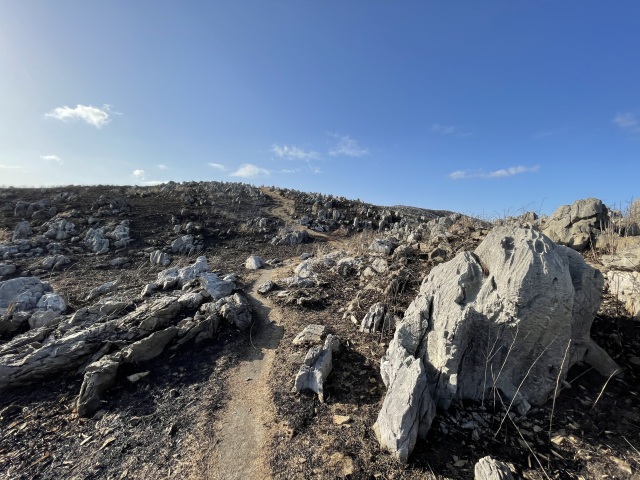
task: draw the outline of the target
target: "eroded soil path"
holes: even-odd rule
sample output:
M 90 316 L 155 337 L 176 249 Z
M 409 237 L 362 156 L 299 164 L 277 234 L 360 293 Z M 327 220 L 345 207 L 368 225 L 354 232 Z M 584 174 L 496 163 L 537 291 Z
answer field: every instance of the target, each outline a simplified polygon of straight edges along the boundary
M 254 325 L 251 331 L 251 346 L 229 377 L 227 384 L 228 403 L 220 414 L 216 427 L 215 444 L 212 449 L 207 470 L 213 479 L 264 479 L 271 478 L 266 449 L 269 444 L 269 429 L 273 422 L 274 408 L 268 381 L 276 350 L 283 333 L 283 327 L 279 325 L 282 313 L 268 301 L 257 293 L 258 286 L 271 279 L 277 270 L 265 270 L 253 283 L 249 293 L 254 311 Z

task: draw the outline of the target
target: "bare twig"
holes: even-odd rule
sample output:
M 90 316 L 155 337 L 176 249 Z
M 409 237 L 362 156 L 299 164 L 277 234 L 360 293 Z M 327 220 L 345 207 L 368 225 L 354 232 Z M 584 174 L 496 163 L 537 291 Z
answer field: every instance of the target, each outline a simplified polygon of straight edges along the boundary
M 616 369 L 608 378 L 604 384 L 602 388 L 593 405 L 590 410 L 593 410 L 601 397 L 603 394 L 606 387 L 613 376 L 615 376 L 620 370 L 621 369 Z
M 553 418 L 554 413 L 555 409 L 555 405 L 561 378 L 563 369 L 567 354 L 569 350 L 571 344 L 571 340 L 570 338 L 565 351 L 558 375 L 556 380 L 556 384 L 553 397 L 552 408 L 550 417 L 549 430 L 549 439 L 551 439 L 551 434 Z

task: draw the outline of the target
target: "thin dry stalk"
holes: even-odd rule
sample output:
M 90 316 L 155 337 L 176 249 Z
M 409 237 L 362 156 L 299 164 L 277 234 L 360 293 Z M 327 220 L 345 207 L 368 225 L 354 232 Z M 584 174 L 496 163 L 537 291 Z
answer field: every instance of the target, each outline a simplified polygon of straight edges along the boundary
M 551 435 L 552 425 L 555 408 L 556 401 L 561 378 L 564 365 L 571 343 L 571 339 L 569 339 L 566 350 L 565 350 L 560 368 L 556 381 L 552 404 L 549 427 L 549 440 L 551 440 Z
M 604 384 L 602 388 L 593 405 L 590 410 L 593 410 L 603 394 L 609 382 L 620 370 L 621 369 L 616 369 L 608 378 Z
M 524 377 L 520 383 L 516 391 L 512 397 L 508 407 L 501 421 L 498 429 L 494 435 L 495 439 L 501 429 L 505 419 L 508 415 L 519 392 L 522 386 L 528 377 L 532 369 L 538 361 L 546 351 L 555 341 L 557 337 L 548 344 L 534 360 L 528 369 Z
M 521 439 L 524 443 L 533 456 L 540 467 L 544 476 L 549 480 L 551 480 L 549 476 L 546 472 L 537 454 L 533 450 L 522 434 L 520 430 L 517 425 L 511 417 L 509 417 L 510 420 L 517 432 Z M 501 399 L 503 406 L 505 406 Z

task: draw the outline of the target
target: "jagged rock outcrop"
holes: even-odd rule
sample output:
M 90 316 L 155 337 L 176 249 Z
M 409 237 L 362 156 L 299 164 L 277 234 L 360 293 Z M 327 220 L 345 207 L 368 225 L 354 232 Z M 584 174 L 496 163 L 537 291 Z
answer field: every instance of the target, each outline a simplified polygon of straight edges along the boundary
M 297 375 L 294 383 L 296 392 L 300 392 L 307 389 L 312 391 L 317 394 L 320 401 L 324 403 L 324 383 L 332 370 L 333 362 L 333 353 L 339 349 L 339 339 L 333 335 L 329 334 L 326 338 L 323 346 L 317 345 L 309 349 L 305 357 L 304 362 Z
M 168 266 L 171 262 L 171 257 L 166 253 L 160 250 L 156 250 L 151 252 L 149 257 L 151 265 L 159 265 L 164 267 Z
M 575 201 L 572 205 L 564 205 L 555 210 L 542 230 L 545 235 L 558 244 L 568 246 L 576 250 L 581 251 L 588 248 L 599 232 L 607 226 L 609 220 L 607 207 L 603 205 L 602 201 L 594 198 Z
M 395 328 L 395 317 L 391 312 L 387 312 L 386 304 L 379 302 L 371 306 L 366 315 L 364 316 L 360 325 L 360 331 L 369 333 L 391 331 Z
M 587 265 L 578 253 L 567 247 L 557 245 L 536 230 L 502 226 L 492 231 L 474 252 L 462 252 L 450 261 L 435 267 L 423 282 L 418 295 L 408 308 L 381 363 L 382 378 L 388 389 L 384 405 L 400 405 L 394 409 L 384 407 L 378 418 L 378 437 L 384 446 L 402 461 L 406 444 L 409 453 L 413 447 L 414 429 L 407 430 L 403 427 L 417 422 L 420 435 L 428 430 L 427 417 L 420 416 L 432 400 L 438 408 L 447 409 L 455 399 L 485 400 L 494 388 L 500 390 L 522 414 L 532 406 L 545 403 L 559 378 L 563 379 L 571 366 L 584 359 L 605 375 L 613 374 L 618 367 L 589 336 L 591 324 L 600 303 L 603 279 L 599 271 Z M 414 366 L 410 378 L 416 386 L 414 395 L 406 397 L 406 385 L 394 381 L 399 373 L 417 362 L 422 366 Z M 420 389 L 422 374 L 428 388 Z M 408 398 L 412 408 L 403 407 Z M 386 427 L 399 429 L 392 432 L 385 431 Z
M 275 237 L 271 240 L 272 245 L 288 245 L 292 246 L 307 242 L 309 240 L 309 236 L 306 230 L 299 230 L 293 231 L 289 230 L 285 230 L 280 234 Z

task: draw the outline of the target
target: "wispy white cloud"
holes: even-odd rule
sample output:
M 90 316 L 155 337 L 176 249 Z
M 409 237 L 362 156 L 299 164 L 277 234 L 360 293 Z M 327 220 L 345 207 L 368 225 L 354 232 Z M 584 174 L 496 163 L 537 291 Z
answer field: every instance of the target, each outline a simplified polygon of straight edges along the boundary
M 17 166 L 9 165 L 0 164 L 0 169 L 16 169 L 14 170 L 22 169 L 22 167 L 21 166 Z
M 100 128 L 110 122 L 110 106 L 105 104 L 101 109 L 96 107 L 83 105 L 78 104 L 75 108 L 67 107 L 69 106 L 58 107 L 44 115 L 47 117 L 54 118 L 63 121 L 75 120 L 79 119 L 98 128 Z
M 539 139 L 551 137 L 559 134 L 566 130 L 566 128 L 560 128 L 558 129 L 542 131 L 538 132 L 533 135 L 534 138 Z
M 141 169 L 137 169 L 132 172 L 132 174 L 133 176 L 140 180 L 144 180 L 146 176 L 145 171 Z
M 146 181 L 140 182 L 141 185 L 150 186 L 154 186 L 164 184 L 168 182 L 166 181 L 150 180 L 152 181 Z
M 276 157 L 281 158 L 293 160 L 304 160 L 306 161 L 319 158 L 319 154 L 314 151 L 306 151 L 296 146 L 280 145 L 275 144 L 271 146 L 271 151 Z
M 165 171 L 169 169 L 170 168 L 166 165 L 162 164 L 158 164 L 157 167 L 159 169 Z
M 616 125 L 622 129 L 632 133 L 640 133 L 640 122 L 637 118 L 635 114 L 630 112 L 619 112 L 614 117 L 613 121 Z
M 523 166 L 518 166 L 501 169 L 489 172 L 462 170 L 458 170 L 453 172 L 448 175 L 451 179 L 456 180 L 462 179 L 477 178 L 491 179 L 492 178 L 502 178 L 527 173 L 533 173 L 539 171 L 539 165 L 529 167 Z
M 303 170 L 301 168 L 297 168 L 295 169 L 282 169 L 278 172 L 280 173 L 285 174 L 292 174 L 299 173 Z
M 368 155 L 369 150 L 360 146 L 357 140 L 354 139 L 347 135 L 331 134 L 329 135 L 337 141 L 334 147 L 329 150 L 329 155 L 334 156 L 339 156 L 360 157 Z
M 209 164 L 208 162 L 208 166 L 221 171 L 225 171 L 227 170 L 226 166 L 225 166 L 222 164 L 210 162 Z
M 251 178 L 259 176 L 269 176 L 270 172 L 268 170 L 256 166 L 251 164 L 243 164 L 234 172 L 229 175 L 235 177 L 247 178 Z
M 58 156 L 54 155 L 42 155 L 40 158 L 46 161 L 51 163 L 62 164 L 64 163 Z
M 457 133 L 459 133 L 459 128 L 457 126 L 451 125 L 433 124 L 432 127 L 431 131 L 438 134 L 445 135 L 453 135 Z

